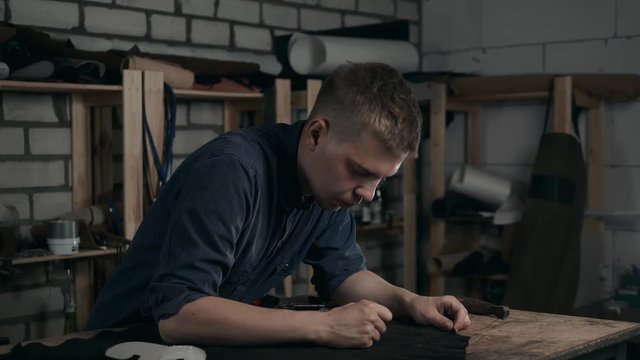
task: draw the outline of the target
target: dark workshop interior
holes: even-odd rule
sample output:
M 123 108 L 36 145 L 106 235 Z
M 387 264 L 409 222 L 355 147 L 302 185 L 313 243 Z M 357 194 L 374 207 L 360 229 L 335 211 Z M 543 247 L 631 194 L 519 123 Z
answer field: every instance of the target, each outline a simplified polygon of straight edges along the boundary
M 0 0 L 0 359 L 237 359 L 241 358 L 374 359 L 640 359 L 640 140 L 640 1 L 627 0 Z M 355 178 L 348 198 L 325 198 L 327 192 L 345 184 Z

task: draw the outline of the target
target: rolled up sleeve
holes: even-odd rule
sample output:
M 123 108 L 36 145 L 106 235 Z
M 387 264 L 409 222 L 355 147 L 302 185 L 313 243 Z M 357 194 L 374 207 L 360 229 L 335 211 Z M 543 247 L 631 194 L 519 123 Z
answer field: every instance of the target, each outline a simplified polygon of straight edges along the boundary
M 312 281 L 320 297 L 326 300 L 330 300 L 334 292 L 341 283 L 353 274 L 366 268 L 363 254 L 356 241 L 356 221 L 349 210 L 344 209 L 337 212 L 327 228 L 311 246 L 304 261 L 313 267 L 314 271 Z
M 234 155 L 218 155 L 199 160 L 187 175 L 175 201 L 169 220 L 168 228 L 160 255 L 160 261 L 151 282 L 149 292 L 149 303 L 151 312 L 156 321 L 170 317 L 178 312 L 183 305 L 202 297 L 219 295 L 219 287 L 229 272 L 235 261 L 235 254 L 238 246 L 237 242 L 246 220 L 251 216 L 252 200 L 255 189 L 254 177 L 250 168 Z

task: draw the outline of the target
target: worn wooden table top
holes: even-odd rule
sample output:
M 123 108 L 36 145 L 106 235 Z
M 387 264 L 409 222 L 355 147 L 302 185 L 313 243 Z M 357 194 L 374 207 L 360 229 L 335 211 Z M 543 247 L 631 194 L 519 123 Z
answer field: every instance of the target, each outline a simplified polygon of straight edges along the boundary
M 460 334 L 471 336 L 467 350 L 467 359 L 513 359 L 534 358 L 561 359 L 579 356 L 607 346 L 624 342 L 640 334 L 640 323 L 634 323 L 590 318 L 512 310 L 509 319 L 503 320 L 491 317 L 471 315 L 472 325 Z

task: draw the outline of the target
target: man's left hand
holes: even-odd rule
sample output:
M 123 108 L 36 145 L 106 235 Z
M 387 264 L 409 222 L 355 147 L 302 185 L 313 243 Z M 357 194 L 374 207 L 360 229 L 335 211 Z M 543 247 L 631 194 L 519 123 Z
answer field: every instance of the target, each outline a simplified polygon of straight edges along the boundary
M 453 329 L 457 332 L 465 329 L 470 326 L 470 319 L 466 309 L 454 296 L 429 297 L 416 295 L 409 302 L 407 308 L 409 314 L 417 323 L 433 325 L 443 330 L 449 331 Z

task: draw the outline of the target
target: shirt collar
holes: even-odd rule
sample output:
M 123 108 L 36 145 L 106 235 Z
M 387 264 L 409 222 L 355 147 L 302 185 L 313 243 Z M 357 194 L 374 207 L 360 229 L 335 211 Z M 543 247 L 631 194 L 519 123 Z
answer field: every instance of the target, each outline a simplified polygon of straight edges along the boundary
M 310 196 L 303 196 L 298 173 L 298 147 L 302 132 L 306 121 L 299 121 L 291 125 L 280 125 L 283 149 L 282 158 L 282 167 L 279 173 L 283 176 L 280 176 L 278 182 L 280 201 L 284 208 L 288 209 L 293 208 L 305 209 L 309 207 L 314 199 Z

